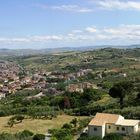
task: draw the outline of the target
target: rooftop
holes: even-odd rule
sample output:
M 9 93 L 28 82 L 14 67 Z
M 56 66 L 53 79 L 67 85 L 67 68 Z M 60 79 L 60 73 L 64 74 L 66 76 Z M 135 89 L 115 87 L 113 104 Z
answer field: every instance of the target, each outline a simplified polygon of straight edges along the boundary
M 124 119 L 116 123 L 116 125 L 129 126 L 134 126 L 140 122 L 139 120 L 134 120 L 130 119 L 132 120 L 128 119 Z
M 112 123 L 115 124 L 118 120 L 120 116 L 121 118 L 121 115 L 112 114 L 102 113 L 97 113 L 95 117 L 93 118 L 89 124 L 90 125 L 102 126 L 103 125 L 106 123 Z
M 140 120 L 125 119 L 124 118 L 123 116 L 115 114 L 100 113 L 97 113 L 94 118 L 90 121 L 89 125 L 102 126 L 106 124 L 106 123 L 124 126 L 134 126 L 139 123 L 140 123 Z

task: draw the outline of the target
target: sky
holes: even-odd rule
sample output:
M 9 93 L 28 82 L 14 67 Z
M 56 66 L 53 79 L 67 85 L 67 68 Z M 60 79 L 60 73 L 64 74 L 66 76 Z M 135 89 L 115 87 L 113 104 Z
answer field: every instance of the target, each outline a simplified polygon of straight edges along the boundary
M 36 49 L 46 48 L 69 47 L 92 46 L 105 45 L 123 45 L 140 44 L 140 0 L 0 0 L 0 48 L 19 49 L 25 49 L 29 48 Z

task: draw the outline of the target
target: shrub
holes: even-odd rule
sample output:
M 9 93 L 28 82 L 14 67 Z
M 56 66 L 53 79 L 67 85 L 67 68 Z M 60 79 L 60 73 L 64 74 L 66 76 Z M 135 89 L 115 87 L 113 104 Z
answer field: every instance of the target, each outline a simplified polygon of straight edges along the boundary
M 22 122 L 22 121 L 24 118 L 24 116 L 20 115 L 16 115 L 15 118 L 17 121 Z
M 107 135 L 102 139 L 105 140 L 123 140 L 123 137 L 121 135 L 113 133 L 111 133 Z
M 32 132 L 28 130 L 25 130 L 17 134 L 21 137 L 28 137 L 33 136 L 33 132 Z
M 6 133 L 2 133 L 1 135 L 0 133 L 0 140 L 16 140 L 16 138 L 11 134 Z
M 102 140 L 102 138 L 98 137 L 90 137 L 86 135 L 88 134 L 83 134 L 80 136 L 81 137 L 77 139 L 80 140 Z
M 91 119 L 90 118 L 87 118 L 79 120 L 79 129 L 78 127 L 79 130 L 87 126 Z
M 69 123 L 73 124 L 74 127 L 76 127 L 78 123 L 78 122 L 77 118 L 73 118 L 75 119 L 71 119 L 73 120 Z
M 45 139 L 45 135 L 41 134 L 37 134 L 33 136 L 33 140 L 44 140 Z
M 127 136 L 127 139 L 130 140 L 140 140 L 140 133 L 136 133 L 138 134 L 132 135 Z
M 51 132 L 49 133 L 52 133 L 52 136 L 56 138 L 58 140 L 72 140 L 71 130 L 67 129 L 54 129 L 49 131 Z
M 61 127 L 64 129 L 72 129 L 72 125 L 70 124 L 66 123 Z

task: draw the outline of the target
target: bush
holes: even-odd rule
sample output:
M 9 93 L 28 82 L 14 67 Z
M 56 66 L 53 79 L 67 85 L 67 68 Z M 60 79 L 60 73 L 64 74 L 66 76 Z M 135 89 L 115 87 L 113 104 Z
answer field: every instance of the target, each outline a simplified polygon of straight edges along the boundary
M 45 135 L 41 134 L 37 134 L 33 136 L 33 140 L 44 140 L 45 139 Z
M 19 138 L 20 136 L 21 138 L 24 137 L 29 137 L 33 136 L 33 132 L 32 132 L 28 130 L 25 130 L 17 134 Z
M 123 137 L 121 135 L 113 133 L 111 133 L 107 135 L 102 139 L 105 140 L 123 140 Z
M 75 119 L 72 119 L 70 123 L 73 124 L 74 127 L 76 127 L 78 123 L 78 122 L 77 118 L 73 118 Z
M 102 140 L 102 138 L 98 137 L 90 137 L 86 135 L 88 134 L 83 134 L 80 136 L 81 137 L 77 139 L 80 140 Z M 110 138 L 110 140 L 111 140 L 111 139 Z
M 131 135 L 127 136 L 127 139 L 130 140 L 140 140 L 140 133 L 137 134 L 133 135 Z
M 70 124 L 66 123 L 61 127 L 64 129 L 72 129 L 72 125 Z
M 1 135 L 0 133 L 0 140 L 16 140 L 16 138 L 11 134 L 6 133 L 2 133 Z
M 22 122 L 24 118 L 24 116 L 20 115 L 16 115 L 15 118 L 17 121 Z
M 91 119 L 90 118 L 87 118 L 79 120 L 79 128 L 77 129 L 81 129 L 80 130 L 87 126 Z
M 56 129 L 50 130 L 50 132 L 54 138 L 56 138 L 58 140 L 72 140 L 72 137 L 71 130 L 67 129 L 65 129 L 61 128 L 63 129 Z

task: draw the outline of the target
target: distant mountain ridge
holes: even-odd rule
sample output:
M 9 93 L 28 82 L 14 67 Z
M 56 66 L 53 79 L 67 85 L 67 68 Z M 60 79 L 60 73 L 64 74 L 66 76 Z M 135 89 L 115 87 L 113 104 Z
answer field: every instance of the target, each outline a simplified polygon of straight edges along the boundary
M 53 48 L 37 49 L 15 49 L 1 48 L 0 51 L 0 55 L 3 56 L 15 56 L 30 55 L 45 54 L 53 53 L 57 53 L 71 51 L 87 51 L 96 49 L 107 48 L 116 48 L 125 49 L 130 48 L 128 49 L 133 48 L 140 48 L 140 44 L 135 44 L 133 45 L 106 45 L 94 46 L 90 46 L 74 47 L 69 47 Z

